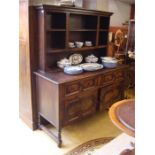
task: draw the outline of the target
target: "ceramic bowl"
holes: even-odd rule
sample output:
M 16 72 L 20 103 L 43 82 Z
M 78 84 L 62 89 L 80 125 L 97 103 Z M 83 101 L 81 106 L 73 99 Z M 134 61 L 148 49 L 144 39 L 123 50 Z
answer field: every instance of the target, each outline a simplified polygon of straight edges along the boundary
M 76 41 L 75 43 L 77 48 L 81 48 L 82 47 L 84 43 L 82 42 Z
M 107 57 L 109 56 L 105 57 L 100 57 L 102 61 L 103 60 L 109 61 L 112 60 L 116 60 L 116 58 L 112 57 Z
M 74 42 L 69 42 L 68 45 L 70 48 L 74 48 L 75 46 Z
M 62 62 L 57 62 L 57 65 L 58 67 L 63 69 L 63 68 L 67 66 L 71 66 L 72 65 L 71 62 L 61 63 Z
M 64 67 L 64 72 L 67 74 L 76 75 L 74 74 L 79 74 L 83 72 L 83 68 L 79 66 L 68 66 Z
M 118 61 L 116 60 L 102 60 L 102 63 L 104 67 L 109 68 L 113 68 L 117 67 Z
M 65 66 L 71 66 L 72 64 L 69 59 L 65 58 L 61 59 L 61 60 L 57 62 L 57 65 L 58 67 L 63 69 Z

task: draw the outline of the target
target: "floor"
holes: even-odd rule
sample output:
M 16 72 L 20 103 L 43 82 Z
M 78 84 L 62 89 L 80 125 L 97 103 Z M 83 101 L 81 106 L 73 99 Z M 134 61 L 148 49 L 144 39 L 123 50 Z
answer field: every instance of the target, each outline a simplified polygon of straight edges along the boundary
M 42 155 L 62 155 L 80 144 L 81 144 L 89 140 L 90 140 L 101 137 L 115 137 L 121 134 L 121 131 L 114 126 L 110 120 L 107 112 L 98 113 L 94 115 L 79 122 L 73 124 L 64 128 L 62 132 L 62 138 L 63 144 L 61 149 L 57 147 L 57 145 L 47 134 L 40 130 L 33 131 L 26 126 L 21 120 L 19 120 L 20 130 L 19 134 L 20 140 L 20 146 L 17 153 L 15 154 L 29 155 L 33 154 Z

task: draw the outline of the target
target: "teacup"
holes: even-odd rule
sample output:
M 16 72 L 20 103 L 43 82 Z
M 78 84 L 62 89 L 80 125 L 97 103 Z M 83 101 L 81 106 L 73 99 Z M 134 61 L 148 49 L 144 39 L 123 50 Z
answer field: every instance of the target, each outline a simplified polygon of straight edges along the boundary
M 92 46 L 92 42 L 90 41 L 85 41 L 85 46 Z
M 73 42 L 69 42 L 68 45 L 70 48 L 76 47 L 75 46 Z
M 83 42 L 77 41 L 75 42 L 76 46 L 76 47 L 81 48 L 83 46 Z

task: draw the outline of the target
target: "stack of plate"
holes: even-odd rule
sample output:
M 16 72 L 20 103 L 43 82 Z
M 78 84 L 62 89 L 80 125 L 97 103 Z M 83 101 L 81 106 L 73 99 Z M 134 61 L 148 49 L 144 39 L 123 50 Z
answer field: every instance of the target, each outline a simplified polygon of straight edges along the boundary
M 64 72 L 67 74 L 73 75 L 82 73 L 83 72 L 83 68 L 79 66 L 67 66 L 64 68 Z
M 84 63 L 78 66 L 82 67 L 85 71 L 95 71 L 103 68 L 103 65 L 102 64 L 94 63 Z

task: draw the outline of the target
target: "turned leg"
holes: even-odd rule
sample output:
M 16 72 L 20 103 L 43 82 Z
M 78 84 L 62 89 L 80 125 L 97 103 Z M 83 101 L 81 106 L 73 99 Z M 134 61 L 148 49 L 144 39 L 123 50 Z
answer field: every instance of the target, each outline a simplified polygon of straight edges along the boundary
M 61 133 L 61 129 L 59 129 L 58 134 L 58 147 L 61 148 L 62 144 Z
M 46 133 L 54 140 L 55 140 L 59 148 L 60 147 L 62 146 L 61 131 L 61 127 L 60 129 L 56 129 L 57 131 L 57 133 L 55 133 L 51 130 L 48 128 L 47 127 L 48 124 L 51 124 L 41 116 L 39 116 L 38 119 L 38 125 L 39 129 L 41 129 Z

